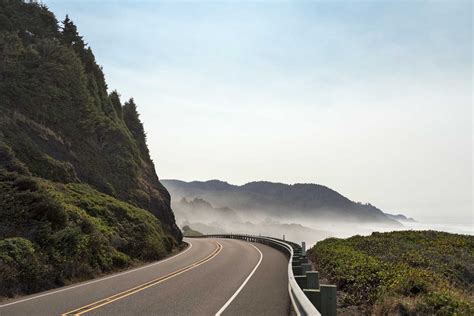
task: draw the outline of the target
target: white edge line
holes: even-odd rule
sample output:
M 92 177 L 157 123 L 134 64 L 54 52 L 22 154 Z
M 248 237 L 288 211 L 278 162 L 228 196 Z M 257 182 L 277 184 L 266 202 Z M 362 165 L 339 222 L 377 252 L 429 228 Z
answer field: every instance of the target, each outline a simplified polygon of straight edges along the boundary
M 263 255 L 261 251 L 256 247 L 252 244 L 250 244 L 251 246 L 257 250 L 260 254 L 260 258 L 258 262 L 254 268 L 241 285 L 237 290 L 221 308 L 215 315 L 220 316 L 225 310 L 232 302 L 237 296 L 241 291 L 253 275 L 261 263 L 263 258 Z
M 1 305 L 0 304 L 0 308 L 6 307 L 12 305 L 28 301 L 50 295 L 80 287 L 99 282 L 120 276 L 134 272 L 144 269 L 149 268 L 175 258 L 189 251 L 192 247 L 192 242 L 184 241 L 189 245 L 185 251 L 181 252 L 163 260 L 158 261 L 144 266 L 129 270 L 109 276 L 89 281 L 75 285 L 67 287 L 41 294 L 33 296 L 28 298 L 22 299 Z

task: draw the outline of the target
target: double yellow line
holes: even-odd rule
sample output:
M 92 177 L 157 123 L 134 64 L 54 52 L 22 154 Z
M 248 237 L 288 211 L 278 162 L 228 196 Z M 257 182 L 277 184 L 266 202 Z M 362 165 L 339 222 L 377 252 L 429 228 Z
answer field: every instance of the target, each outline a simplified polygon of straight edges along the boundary
M 216 256 L 222 250 L 222 246 L 219 242 L 215 242 L 217 247 L 210 255 L 191 264 L 166 275 L 132 288 L 100 300 L 79 308 L 62 314 L 62 316 L 77 315 L 81 315 L 88 312 L 106 305 L 128 296 L 144 290 L 148 288 L 156 285 L 169 279 L 192 269 L 210 260 Z

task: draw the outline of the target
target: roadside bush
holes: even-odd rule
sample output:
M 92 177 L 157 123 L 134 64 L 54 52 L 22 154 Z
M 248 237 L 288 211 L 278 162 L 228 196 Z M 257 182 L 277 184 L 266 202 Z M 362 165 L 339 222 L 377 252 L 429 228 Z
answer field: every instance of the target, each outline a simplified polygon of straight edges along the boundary
M 17 237 L 0 240 L 0 296 L 10 296 L 18 294 L 31 293 L 39 290 L 44 286 L 51 283 L 48 279 L 49 274 L 51 274 L 51 267 L 46 265 L 40 253 L 37 252 L 33 243 L 26 239 Z
M 346 239 L 329 238 L 316 244 L 308 253 L 319 270 L 337 284 L 339 290 L 346 293 L 340 303 L 341 306 L 362 306 L 376 314 L 389 314 L 412 315 L 416 314 L 451 315 L 465 315 L 472 314 L 474 297 L 472 289 L 472 277 L 474 270 L 473 236 L 460 235 L 429 231 L 405 231 L 407 232 L 375 233 L 368 237 L 356 236 Z
M 170 250 L 174 239 L 165 234 L 158 219 L 149 212 L 99 192 L 84 184 L 59 184 L 40 179 L 20 175 L 0 169 L 0 296 L 12 296 L 30 293 L 94 277 L 100 274 L 123 268 L 140 262 L 161 259 Z

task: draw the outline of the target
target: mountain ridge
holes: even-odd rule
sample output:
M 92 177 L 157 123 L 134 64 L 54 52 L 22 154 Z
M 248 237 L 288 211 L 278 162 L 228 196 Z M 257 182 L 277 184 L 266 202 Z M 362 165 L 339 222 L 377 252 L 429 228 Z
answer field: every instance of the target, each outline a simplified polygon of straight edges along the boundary
M 279 215 L 312 216 L 323 219 L 333 216 L 344 217 L 346 221 L 366 221 L 380 222 L 400 226 L 400 223 L 369 203 L 364 204 L 352 201 L 338 192 L 324 185 L 309 183 L 301 183 L 289 184 L 266 181 L 254 181 L 241 185 L 233 185 L 220 180 L 198 181 L 185 181 L 174 179 L 162 179 L 162 184 L 177 198 L 201 198 L 208 201 L 217 207 L 229 207 L 234 210 L 247 211 L 257 211 L 263 209 L 272 210 L 271 214 Z

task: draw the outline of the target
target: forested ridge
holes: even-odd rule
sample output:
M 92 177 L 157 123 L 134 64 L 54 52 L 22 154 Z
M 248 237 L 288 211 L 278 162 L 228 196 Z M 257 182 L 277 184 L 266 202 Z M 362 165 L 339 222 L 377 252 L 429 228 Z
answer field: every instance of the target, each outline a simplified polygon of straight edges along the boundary
M 133 98 L 123 103 L 115 90 L 109 93 L 102 68 L 97 64 L 92 50 L 86 43 L 69 17 L 60 23 L 44 4 L 15 0 L 0 1 L 0 296 L 12 296 L 36 291 L 91 277 L 101 273 L 128 266 L 141 261 L 160 259 L 181 243 L 182 236 L 171 211 L 169 194 L 159 181 L 146 144 L 146 136 Z
M 270 215 L 274 218 L 304 218 L 312 220 L 328 221 L 341 220 L 345 222 L 352 222 L 359 223 L 363 222 L 380 223 L 401 227 L 399 222 L 371 204 L 364 204 L 352 201 L 341 194 L 323 185 L 307 183 L 297 183 L 292 185 L 262 181 L 250 182 L 244 185 L 234 185 L 218 180 L 185 182 L 180 180 L 163 179 L 163 183 L 174 197 L 175 201 L 179 201 L 183 197 L 188 199 L 201 198 L 218 208 L 227 207 L 243 214 L 251 212 L 259 212 Z

